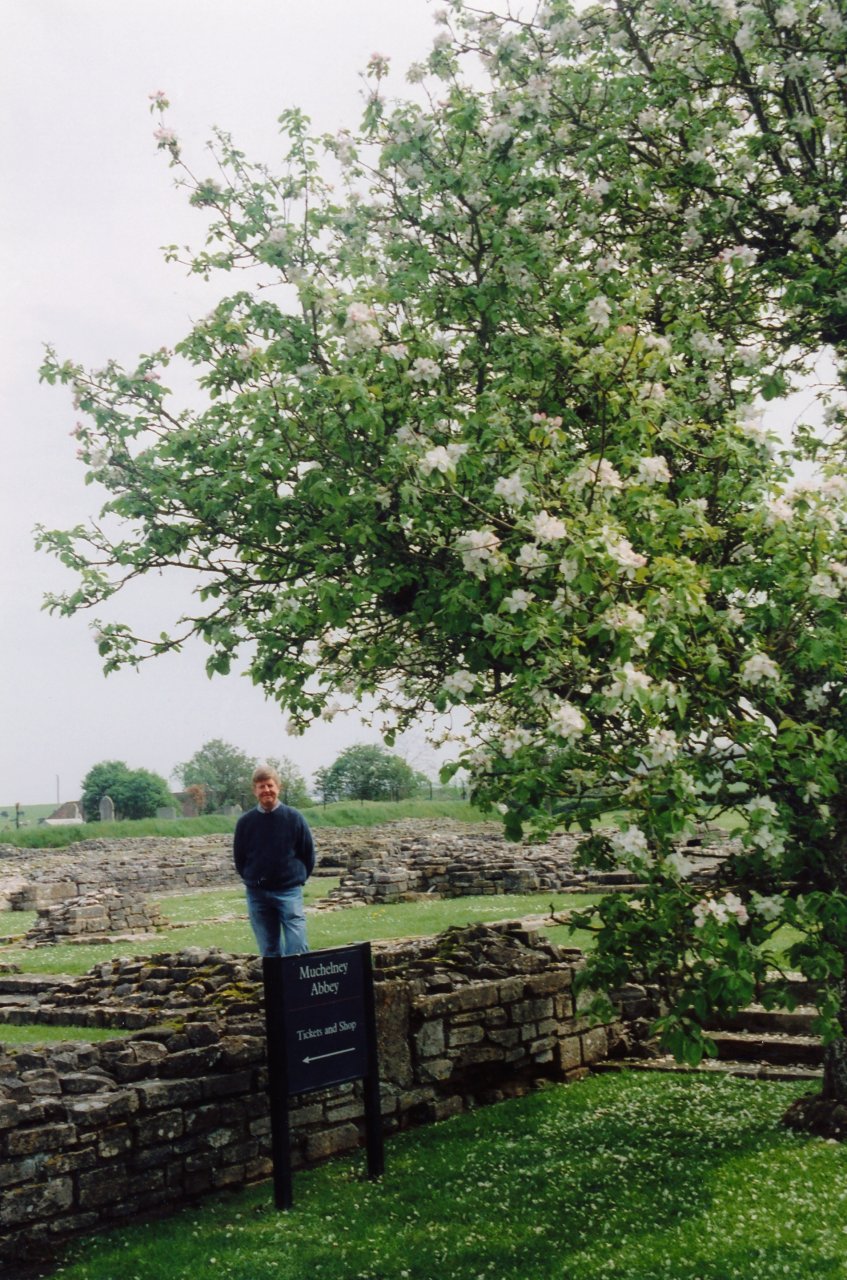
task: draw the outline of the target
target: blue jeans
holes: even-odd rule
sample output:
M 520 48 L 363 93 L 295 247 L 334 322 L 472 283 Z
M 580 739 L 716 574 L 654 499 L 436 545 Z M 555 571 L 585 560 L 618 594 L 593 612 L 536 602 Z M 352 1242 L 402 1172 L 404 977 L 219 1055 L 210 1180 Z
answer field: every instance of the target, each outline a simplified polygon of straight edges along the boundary
M 246 886 L 246 893 L 249 916 L 260 954 L 264 957 L 276 957 L 303 953 L 309 950 L 306 934 L 306 923 L 303 901 L 302 887 L 298 886 L 289 890 L 273 890 Z M 284 946 L 280 949 L 280 935 L 282 931 Z

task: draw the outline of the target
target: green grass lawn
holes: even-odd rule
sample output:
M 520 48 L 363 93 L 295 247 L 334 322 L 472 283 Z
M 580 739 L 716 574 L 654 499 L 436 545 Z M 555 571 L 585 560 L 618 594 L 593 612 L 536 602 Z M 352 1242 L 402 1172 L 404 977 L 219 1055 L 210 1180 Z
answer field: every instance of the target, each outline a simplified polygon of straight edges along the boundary
M 160 932 L 155 939 L 105 944 L 64 944 L 32 949 L 1 940 L 24 932 L 28 925 L 22 918 L 30 913 L 0 912 L 0 962 L 14 963 L 27 972 L 79 974 L 117 955 L 142 955 L 165 951 L 178 951 L 190 946 L 213 946 L 232 953 L 255 953 L 255 944 L 247 916 L 241 888 L 200 890 L 192 894 L 159 899 L 158 907 L 172 927 Z M 310 945 L 314 949 L 365 941 L 436 934 L 449 926 L 546 914 L 553 908 L 558 912 L 598 900 L 590 895 L 548 893 L 532 895 L 492 895 L 447 899 L 433 899 L 381 906 L 365 906 L 309 915 L 308 930 Z M 317 876 L 307 883 L 305 898 L 307 906 L 328 893 L 338 879 Z M 590 935 L 583 933 L 571 934 L 566 927 L 560 926 L 551 931 L 556 941 L 568 945 L 589 945 Z
M 386 1144 L 386 1174 L 377 1184 L 362 1180 L 362 1154 L 294 1175 L 294 1207 L 288 1214 L 274 1211 L 270 1184 L 214 1198 L 154 1226 L 122 1229 L 76 1244 L 58 1274 L 65 1280 L 569 1280 L 840 1280 L 847 1274 L 847 1148 L 785 1131 L 778 1118 L 803 1086 L 684 1075 L 599 1075 L 569 1086 L 559 1086 L 397 1136 Z

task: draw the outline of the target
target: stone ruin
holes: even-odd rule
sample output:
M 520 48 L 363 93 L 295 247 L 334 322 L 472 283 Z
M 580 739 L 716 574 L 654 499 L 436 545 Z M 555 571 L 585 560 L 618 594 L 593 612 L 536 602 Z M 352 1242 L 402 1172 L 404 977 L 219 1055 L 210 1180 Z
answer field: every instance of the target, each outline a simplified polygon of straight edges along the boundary
M 154 905 L 138 895 L 126 894 L 114 889 L 101 889 L 38 909 L 37 919 L 25 936 L 26 943 L 39 946 L 71 942 L 99 943 L 151 936 L 168 924 Z
M 425 894 L 449 897 L 620 887 L 637 883 L 634 875 L 622 871 L 589 874 L 575 866 L 580 837 L 563 833 L 543 843 L 517 844 L 506 840 L 498 823 L 473 824 L 443 818 L 435 821 L 408 820 L 373 828 L 315 828 L 319 859 L 316 876 L 341 876 L 341 885 L 328 896 L 330 906 L 395 902 Z M 25 850 L 0 845 L 0 909 L 37 910 L 109 888 L 140 898 L 218 886 L 236 887 L 238 883 L 232 864 L 231 835 L 181 838 L 175 837 L 98 838 L 75 844 L 71 850 Z M 719 833 L 706 833 L 683 848 L 695 865 L 694 881 L 708 877 L 733 845 Z
M 49 1259 L 68 1237 L 132 1219 L 171 1211 L 204 1195 L 268 1178 L 272 1169 L 261 972 L 258 959 L 195 948 L 177 954 L 113 960 L 76 979 L 0 973 L 0 1019 L 9 1022 L 35 1021 L 117 1028 L 115 1038 L 96 1044 L 68 1042 L 0 1050 L 0 1267 Z M 583 960 L 578 952 L 555 946 L 514 921 L 493 926 L 478 925 L 425 939 L 378 944 L 373 949 L 381 1108 L 386 1135 L 525 1092 L 543 1081 L 577 1079 L 608 1056 L 618 1024 L 594 1025 L 576 1013 L 572 981 Z M 354 1151 L 365 1143 L 364 1095 L 359 1081 L 293 1098 L 290 1113 L 292 1166 L 299 1168 Z

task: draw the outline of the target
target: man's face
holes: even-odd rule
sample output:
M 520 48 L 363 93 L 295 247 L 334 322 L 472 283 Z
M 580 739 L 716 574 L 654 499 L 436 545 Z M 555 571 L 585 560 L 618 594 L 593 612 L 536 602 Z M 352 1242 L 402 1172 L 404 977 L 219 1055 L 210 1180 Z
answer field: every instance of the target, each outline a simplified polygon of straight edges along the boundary
M 275 779 L 271 778 L 262 778 L 255 782 L 253 786 L 253 791 L 260 805 L 264 810 L 269 811 L 273 809 L 278 801 L 279 793 L 279 786 Z

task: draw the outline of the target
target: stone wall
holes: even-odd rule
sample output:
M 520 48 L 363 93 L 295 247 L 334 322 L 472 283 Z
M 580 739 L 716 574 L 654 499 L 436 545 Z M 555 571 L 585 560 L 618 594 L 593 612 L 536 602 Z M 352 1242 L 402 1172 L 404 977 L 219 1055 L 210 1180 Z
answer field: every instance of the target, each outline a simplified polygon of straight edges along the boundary
M 135 1034 L 96 1045 L 72 1043 L 0 1052 L 0 1260 L 46 1257 L 64 1239 L 111 1223 L 170 1210 L 212 1191 L 269 1177 L 271 1169 L 259 960 L 196 950 L 141 960 L 113 960 L 76 981 L 58 981 L 39 993 L 41 1008 L 31 1018 L 102 1025 L 136 1025 Z M 592 1026 L 575 1015 L 572 985 L 580 954 L 548 944 L 516 922 L 451 931 L 437 938 L 374 946 L 382 1110 L 387 1134 L 530 1089 L 539 1079 L 572 1079 L 606 1056 L 615 1027 Z M 364 1106 L 358 1082 L 291 1100 L 292 1162 L 296 1169 L 356 1148 L 364 1141 Z M 28 1020 L 25 995 L 14 1010 L 14 974 L 4 977 L 3 1020 Z
M 499 824 L 469 824 L 440 819 L 433 822 L 410 820 L 373 828 L 320 828 L 315 831 L 319 854 L 317 874 L 342 875 L 342 885 L 331 894 L 331 902 L 339 906 L 365 902 L 390 902 L 430 892 L 444 897 L 565 890 L 599 884 L 611 886 L 633 881 L 623 872 L 588 876 L 574 866 L 578 836 L 559 835 L 542 844 L 515 844 L 504 839 Z M 22 850 L 0 845 L 0 909 L 36 910 L 107 887 L 136 895 L 153 896 L 237 883 L 231 856 L 231 835 L 183 838 L 148 837 L 88 840 L 62 851 Z M 708 875 L 730 844 L 707 836 L 686 846 L 685 852 L 697 865 L 697 876 Z
M 154 934 L 167 923 L 153 905 L 137 895 L 128 895 L 114 889 L 101 889 L 51 906 L 39 908 L 37 920 L 26 934 L 26 941 L 38 947 L 71 940 L 93 943 Z

